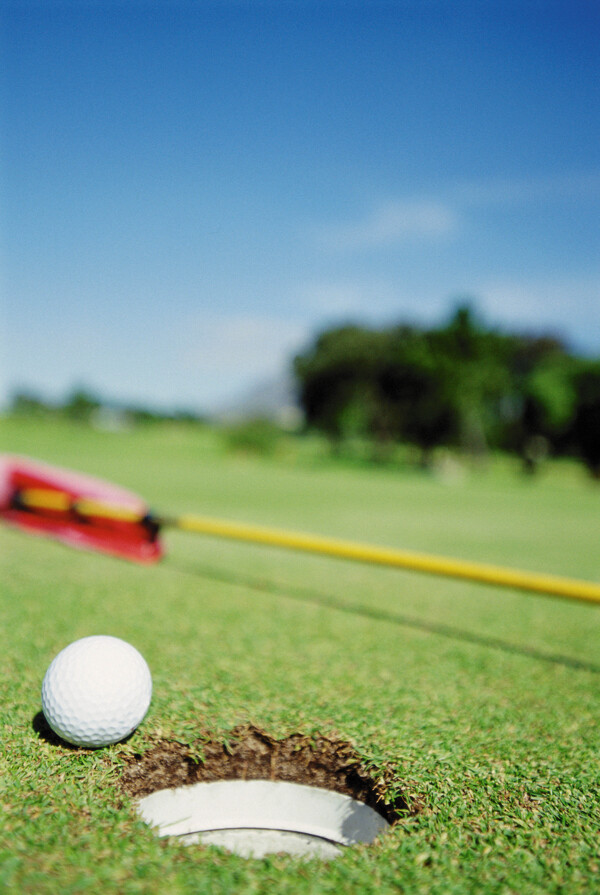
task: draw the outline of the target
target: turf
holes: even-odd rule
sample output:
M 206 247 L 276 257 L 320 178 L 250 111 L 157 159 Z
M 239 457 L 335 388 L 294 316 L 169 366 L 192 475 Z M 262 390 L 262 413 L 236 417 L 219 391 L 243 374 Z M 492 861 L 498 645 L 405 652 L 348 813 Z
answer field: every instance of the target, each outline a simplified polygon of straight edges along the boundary
M 171 532 L 166 535 L 168 557 L 157 567 L 138 566 L 1 528 L 3 649 L 2 653 L 0 887 L 7 892 L 121 893 L 270 892 L 585 893 L 595 891 L 600 873 L 598 715 L 600 607 L 468 583 Z M 448 479 L 404 466 L 376 469 L 330 461 L 316 445 L 290 440 L 271 459 L 224 452 L 219 433 L 194 427 L 158 426 L 126 432 L 100 432 L 67 424 L 1 420 L 2 449 L 101 476 L 139 492 L 160 512 L 189 511 L 599 581 L 598 521 L 600 492 L 576 465 L 554 462 L 536 480 L 524 479 L 515 464 L 497 458 L 487 468 Z M 251 862 L 211 848 L 187 848 L 157 837 L 136 818 L 133 800 L 122 791 L 121 776 L 130 757 L 161 740 L 193 743 L 201 730 L 222 737 L 239 724 L 255 725 L 274 737 L 311 734 L 347 740 L 370 768 L 391 770 L 399 788 L 421 810 L 402 819 L 374 845 L 349 849 L 333 863 L 304 862 L 284 855 Z M 153 672 L 154 698 L 147 719 L 127 743 L 93 751 L 70 749 L 43 734 L 39 688 L 48 663 L 65 644 L 95 632 L 129 639 L 144 654 Z

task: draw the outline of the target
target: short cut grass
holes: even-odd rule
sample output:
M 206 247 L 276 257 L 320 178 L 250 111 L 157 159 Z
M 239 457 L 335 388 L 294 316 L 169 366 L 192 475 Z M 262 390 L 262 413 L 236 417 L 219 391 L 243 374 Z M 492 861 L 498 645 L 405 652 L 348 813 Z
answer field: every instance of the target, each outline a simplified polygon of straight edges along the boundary
M 0 888 L 10 893 L 193 893 L 199 892 L 360 893 L 589 893 L 596 889 L 600 871 L 598 725 L 600 611 L 596 607 L 473 584 L 172 532 L 166 534 L 167 558 L 157 567 L 142 567 L 2 528 L 0 534 L 3 627 L 0 777 Z M 268 458 L 224 450 L 218 431 L 171 425 L 108 433 L 68 424 L 0 420 L 3 449 L 97 475 L 141 493 L 158 512 L 193 512 L 599 581 L 598 492 L 575 465 L 552 462 L 535 481 L 523 478 L 510 462 L 495 458 L 486 469 L 446 475 L 426 474 L 411 467 L 361 468 L 328 461 L 312 443 L 291 441 Z M 223 738 L 240 723 L 254 725 L 276 738 L 298 733 L 347 740 L 374 773 L 385 767 L 422 809 L 405 817 L 373 846 L 352 848 L 330 864 L 281 856 L 251 862 L 212 848 L 189 848 L 159 838 L 137 818 L 134 801 L 124 793 L 120 782 L 127 760 L 161 740 L 193 744 L 201 730 Z M 50 661 L 68 642 L 98 632 L 129 640 L 143 653 L 153 673 L 154 697 L 147 719 L 127 743 L 92 751 L 71 748 L 44 736 L 39 714 L 41 680 Z

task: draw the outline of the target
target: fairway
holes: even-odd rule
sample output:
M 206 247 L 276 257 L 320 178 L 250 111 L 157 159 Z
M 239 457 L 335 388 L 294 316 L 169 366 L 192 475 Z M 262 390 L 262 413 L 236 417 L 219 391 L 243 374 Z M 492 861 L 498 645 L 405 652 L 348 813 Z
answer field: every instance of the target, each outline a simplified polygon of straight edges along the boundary
M 166 559 L 147 568 L 1 527 L 3 626 L 0 887 L 9 893 L 384 892 L 431 893 L 591 893 L 600 877 L 598 736 L 600 664 L 600 607 L 473 583 L 172 531 L 165 533 Z M 120 432 L 95 431 L 81 425 L 0 420 L 1 449 L 98 476 L 137 492 L 159 513 L 191 513 L 600 582 L 599 490 L 574 463 L 552 463 L 533 481 L 505 458 L 450 480 L 407 466 L 377 468 L 333 461 L 312 443 L 290 438 L 272 458 L 226 452 L 219 432 L 194 426 L 157 425 Z M 298 735 L 346 742 L 385 785 L 390 800 L 401 795 L 410 808 L 373 845 L 352 847 L 332 862 L 306 861 L 283 855 L 250 861 L 218 850 L 160 839 L 139 819 L 122 779 L 129 761 L 161 744 L 176 743 L 201 753 L 198 736 L 224 739 L 240 725 L 257 728 L 276 740 Z M 40 717 L 40 685 L 50 661 L 69 642 L 93 633 L 127 639 L 143 654 L 153 674 L 153 698 L 146 720 L 127 742 L 94 751 L 67 747 L 48 735 Z

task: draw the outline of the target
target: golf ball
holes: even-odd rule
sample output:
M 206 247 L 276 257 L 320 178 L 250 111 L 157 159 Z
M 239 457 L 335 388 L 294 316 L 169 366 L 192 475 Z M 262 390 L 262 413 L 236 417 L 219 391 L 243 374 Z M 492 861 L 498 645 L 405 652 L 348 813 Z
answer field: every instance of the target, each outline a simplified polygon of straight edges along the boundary
M 142 721 L 149 707 L 152 693 L 152 681 L 149 667 L 141 654 L 130 644 L 116 637 L 100 635 L 82 638 L 70 644 L 55 657 L 45 675 L 42 686 L 42 706 L 45 717 L 52 730 L 65 741 L 78 746 L 97 747 L 115 743 L 127 737 Z

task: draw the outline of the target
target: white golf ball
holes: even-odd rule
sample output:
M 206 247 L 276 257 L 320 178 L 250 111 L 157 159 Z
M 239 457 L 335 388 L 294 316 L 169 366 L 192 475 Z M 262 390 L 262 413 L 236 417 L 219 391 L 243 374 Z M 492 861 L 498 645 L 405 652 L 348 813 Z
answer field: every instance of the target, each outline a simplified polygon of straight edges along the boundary
M 70 644 L 57 655 L 48 668 L 42 684 L 42 706 L 45 717 L 52 730 L 65 741 L 78 746 L 97 747 L 115 743 L 127 737 L 141 723 L 149 708 L 152 691 L 152 681 L 149 667 L 141 654 L 130 644 L 116 637 L 100 635 L 85 637 Z

